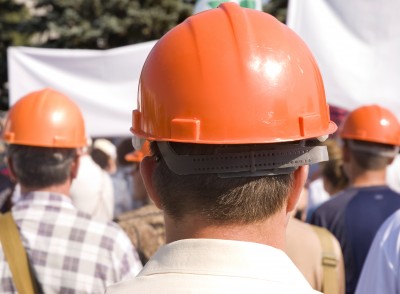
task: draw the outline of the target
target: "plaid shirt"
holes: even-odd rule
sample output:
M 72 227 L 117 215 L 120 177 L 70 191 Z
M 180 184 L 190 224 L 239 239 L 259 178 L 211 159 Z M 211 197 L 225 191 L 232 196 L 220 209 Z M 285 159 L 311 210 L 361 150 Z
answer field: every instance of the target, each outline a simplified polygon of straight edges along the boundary
M 62 195 L 46 192 L 34 192 L 26 195 L 13 207 L 12 213 L 20 231 L 23 243 L 35 272 L 35 276 L 45 293 L 103 293 L 108 285 L 133 277 L 139 272 L 142 267 L 136 251 L 122 229 L 112 222 L 98 222 L 88 215 L 77 210 L 72 204 L 70 198 Z M 9 267 L 1 249 L 0 252 L 0 293 L 16 293 Z

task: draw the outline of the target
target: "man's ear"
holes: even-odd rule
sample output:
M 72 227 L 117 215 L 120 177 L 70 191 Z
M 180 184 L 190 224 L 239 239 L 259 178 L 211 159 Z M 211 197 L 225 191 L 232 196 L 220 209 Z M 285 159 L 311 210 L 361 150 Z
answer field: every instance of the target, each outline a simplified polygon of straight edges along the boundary
M 307 166 L 301 166 L 295 170 L 294 173 L 293 177 L 294 177 L 291 191 L 290 191 L 287 203 L 286 212 L 289 213 L 293 211 L 296 207 L 298 201 L 303 190 L 306 181 L 308 176 L 309 167 Z
M 153 156 L 146 156 L 141 162 L 140 166 L 140 170 L 143 181 L 149 198 L 150 198 L 159 209 L 162 209 L 161 201 L 160 198 L 156 192 L 154 188 L 153 182 L 152 179 L 155 168 L 157 163 L 154 158 Z
M 9 175 L 10 179 L 14 182 L 17 182 L 17 178 L 14 170 L 13 163 L 12 159 L 9 157 L 6 158 L 6 163 L 9 170 Z
M 80 162 L 80 153 L 78 153 L 75 157 L 71 165 L 70 172 L 71 180 L 76 178 L 78 174 Z

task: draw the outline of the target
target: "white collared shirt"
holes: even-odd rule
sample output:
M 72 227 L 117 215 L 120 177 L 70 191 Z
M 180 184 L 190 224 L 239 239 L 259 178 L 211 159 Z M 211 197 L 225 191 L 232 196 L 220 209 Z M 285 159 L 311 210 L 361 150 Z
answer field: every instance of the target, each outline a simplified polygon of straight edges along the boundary
M 122 293 L 144 293 L 148 294 L 163 293 L 206 293 L 210 294 L 219 293 L 239 293 L 312 294 L 320 293 L 312 289 L 300 272 L 284 252 L 275 248 L 261 244 L 238 241 L 210 239 L 185 239 L 168 244 L 160 248 L 157 253 L 153 256 L 135 279 L 117 284 L 109 288 L 107 293 L 111 294 Z
M 112 181 L 110 175 L 92 160 L 89 154 L 85 154 L 80 157 L 80 163 L 77 176 L 73 181 L 70 190 L 70 194 L 73 204 L 77 209 L 90 215 L 101 221 L 112 221 L 114 214 L 114 194 Z

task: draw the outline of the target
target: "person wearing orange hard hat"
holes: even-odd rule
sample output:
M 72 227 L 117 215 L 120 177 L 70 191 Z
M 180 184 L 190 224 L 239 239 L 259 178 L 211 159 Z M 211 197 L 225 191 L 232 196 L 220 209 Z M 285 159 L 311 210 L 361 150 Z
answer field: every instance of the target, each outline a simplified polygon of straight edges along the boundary
M 400 207 L 400 195 L 388 187 L 386 181 L 386 172 L 387 168 L 399 151 L 400 141 L 400 124 L 396 117 L 389 110 L 377 105 L 368 105 L 356 109 L 349 114 L 341 127 L 339 135 L 343 141 L 343 154 L 344 168 L 349 180 L 350 186 L 322 205 L 316 210 L 310 222 L 326 228 L 336 236 L 341 245 L 345 263 L 346 285 L 346 294 L 354 293 L 360 273 L 369 249 L 377 230 L 384 221 Z
M 135 201 L 143 203 L 141 207 L 122 214 L 117 217 L 117 222 L 125 231 L 137 250 L 143 264 L 145 264 L 151 258 L 161 245 L 165 244 L 165 233 L 163 215 L 161 210 L 149 199 L 140 172 L 140 163 L 144 157 L 150 155 L 149 141 L 146 141 L 140 150 L 136 150 L 126 155 L 125 159 L 133 164 L 132 174 L 133 182 L 133 197 Z
M 140 169 L 149 196 L 164 213 L 166 236 L 166 242 L 147 263 L 137 277 L 109 288 L 106 293 L 219 293 L 223 292 L 236 293 L 316 293 L 284 252 L 286 223 L 295 206 L 307 177 L 308 165 L 329 159 L 326 148 L 319 143 L 336 130 L 336 125 L 330 121 L 321 75 L 312 54 L 305 44 L 293 31 L 270 15 L 253 9 L 244 8 L 232 2 L 226 2 L 215 8 L 192 16 L 171 30 L 160 39 L 149 54 L 141 72 L 137 108 L 132 115 L 132 129 L 135 146 L 139 147 L 143 140 L 149 140 L 152 153 L 141 161 Z
M 78 171 L 80 150 L 87 143 L 83 117 L 77 105 L 66 96 L 52 89 L 45 89 L 27 94 L 13 105 L 6 120 L 2 138 L 8 143 L 7 162 L 11 175 L 21 187 L 21 197 L 14 205 L 11 213 L 1 217 L 0 227 L 2 247 L 0 251 L 0 293 L 34 293 L 24 287 L 37 288 L 40 293 L 103 293 L 107 285 L 134 276 L 142 267 L 136 251 L 122 229 L 110 222 L 102 222 L 76 209 L 69 195 L 70 186 Z M 22 241 L 15 242 L 10 246 L 7 240 L 12 237 L 10 226 L 13 222 L 16 226 L 16 233 Z M 31 280 L 21 274 L 24 270 L 31 273 Z M 21 267 L 23 256 L 27 256 L 28 263 Z M 22 248 L 21 254 L 17 253 L 17 247 Z

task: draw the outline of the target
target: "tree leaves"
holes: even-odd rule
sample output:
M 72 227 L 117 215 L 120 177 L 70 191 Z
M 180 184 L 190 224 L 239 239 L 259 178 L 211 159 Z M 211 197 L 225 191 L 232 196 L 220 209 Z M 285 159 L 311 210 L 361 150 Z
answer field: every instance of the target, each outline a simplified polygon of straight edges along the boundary
M 33 16 L 24 26 L 27 33 L 39 36 L 35 45 L 45 47 L 68 48 L 104 49 L 157 39 L 174 26 L 192 14 L 192 5 L 178 0 L 57 0 L 50 1 L 46 0 L 38 0 L 36 7 L 47 11 L 43 16 Z M 43 36 L 47 36 L 47 40 L 43 41 Z
M 0 109 L 8 109 L 7 72 L 6 50 L 8 46 L 28 45 L 41 47 L 54 48 L 107 49 L 158 39 L 168 31 L 191 15 L 195 0 L 36 0 L 34 8 L 31 12 L 22 4 L 18 4 L 15 0 L 0 0 Z M 264 7 L 265 11 L 277 16 L 281 21 L 285 21 L 288 0 L 270 0 Z M 243 4 L 251 5 L 252 0 L 242 0 Z

